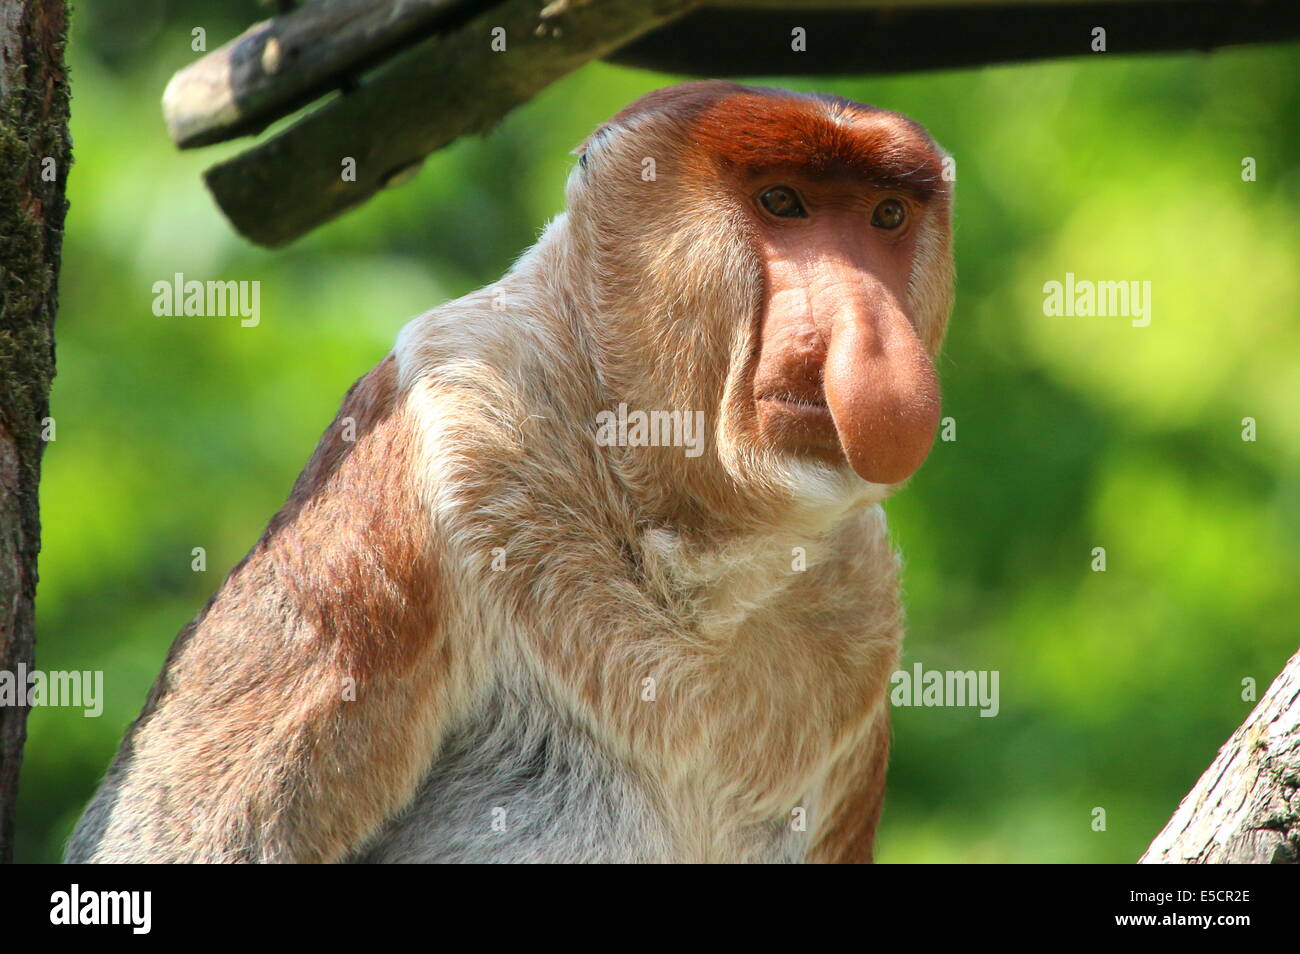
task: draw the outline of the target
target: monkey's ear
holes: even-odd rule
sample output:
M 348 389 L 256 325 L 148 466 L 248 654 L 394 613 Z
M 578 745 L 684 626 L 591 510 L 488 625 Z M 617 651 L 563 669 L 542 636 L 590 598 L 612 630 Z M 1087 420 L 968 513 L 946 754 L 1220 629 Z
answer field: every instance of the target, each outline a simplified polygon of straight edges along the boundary
M 581 170 L 585 173 L 588 165 L 588 146 L 590 141 L 590 137 L 572 150 L 570 154 L 578 156 L 578 164 Z
M 587 168 L 589 151 L 607 135 L 611 128 L 610 124 L 606 123 L 597 128 L 581 143 L 570 152 L 579 157 L 579 164 L 583 169 Z

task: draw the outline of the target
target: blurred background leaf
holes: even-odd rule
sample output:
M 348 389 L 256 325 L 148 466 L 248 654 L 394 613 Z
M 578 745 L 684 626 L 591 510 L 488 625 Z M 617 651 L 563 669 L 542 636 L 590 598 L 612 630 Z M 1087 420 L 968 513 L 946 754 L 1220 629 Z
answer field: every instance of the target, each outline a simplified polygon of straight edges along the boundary
M 878 79 L 777 83 L 841 94 L 909 113 L 958 158 L 958 301 L 940 370 L 958 440 L 940 444 L 913 484 L 887 506 L 903 554 L 909 618 L 905 666 L 999 670 L 1002 700 L 996 719 L 969 709 L 899 709 L 879 861 L 1133 862 L 1253 704 L 1240 697 L 1245 677 L 1265 688 L 1296 646 L 1300 601 L 1300 267 L 1300 58 L 1292 46 L 1200 55 L 1111 57 Z M 192 60 L 190 30 L 204 26 L 211 50 L 266 13 L 251 0 L 216 6 L 196 0 L 140 0 L 128 19 L 109 4 L 77 8 L 70 51 L 75 149 L 58 323 L 57 437 L 45 456 L 38 666 L 105 671 L 106 706 L 100 719 L 53 707 L 32 712 L 19 807 L 18 861 L 53 861 L 162 664 L 171 641 L 261 533 L 352 382 L 381 358 L 407 318 L 497 278 L 560 208 L 573 145 L 625 103 L 674 78 L 595 63 L 551 88 L 489 136 L 434 155 L 418 178 L 284 251 L 265 252 L 237 239 L 208 200 L 199 173 L 242 144 L 178 154 L 165 137 L 157 100 L 170 73 Z M 188 277 L 262 281 L 261 322 L 153 316 L 152 284 L 179 271 Z M 1082 279 L 1151 281 L 1152 324 L 1135 329 L 1126 318 L 1045 318 L 1042 285 L 1072 272 Z M 1242 442 L 1241 419 L 1257 419 L 1259 441 Z M 1091 572 L 1092 548 L 1106 547 L 1107 572 Z M 1258 182 L 1241 181 L 1244 156 L 1258 161 Z M 205 547 L 208 571 L 191 571 L 191 550 Z M 1106 809 L 1107 831 L 1091 830 L 1096 807 Z

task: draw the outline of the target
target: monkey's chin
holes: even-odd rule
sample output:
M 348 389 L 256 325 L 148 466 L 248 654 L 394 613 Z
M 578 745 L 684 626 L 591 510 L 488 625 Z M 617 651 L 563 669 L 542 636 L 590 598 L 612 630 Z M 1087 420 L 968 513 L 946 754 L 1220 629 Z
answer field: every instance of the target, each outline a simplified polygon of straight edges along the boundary
M 846 462 L 837 464 L 812 459 L 791 457 L 782 460 L 778 468 L 779 480 L 798 508 L 811 514 L 824 513 L 829 516 L 862 506 L 881 502 L 894 492 L 896 485 L 877 484 L 863 480 Z

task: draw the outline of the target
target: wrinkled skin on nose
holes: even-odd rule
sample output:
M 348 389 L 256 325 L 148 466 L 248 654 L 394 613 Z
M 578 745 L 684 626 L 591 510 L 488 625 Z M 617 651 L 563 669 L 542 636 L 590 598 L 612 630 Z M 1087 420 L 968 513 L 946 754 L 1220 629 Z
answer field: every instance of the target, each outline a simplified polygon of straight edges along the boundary
M 833 462 L 847 462 L 863 480 L 881 484 L 894 484 L 909 478 L 923 462 L 933 442 L 940 415 L 940 391 L 933 364 L 906 309 L 911 260 L 910 244 L 875 235 L 862 214 L 819 215 L 818 222 L 768 230 L 761 239 L 765 269 L 766 291 L 759 358 L 753 385 L 761 434 L 786 450 Z

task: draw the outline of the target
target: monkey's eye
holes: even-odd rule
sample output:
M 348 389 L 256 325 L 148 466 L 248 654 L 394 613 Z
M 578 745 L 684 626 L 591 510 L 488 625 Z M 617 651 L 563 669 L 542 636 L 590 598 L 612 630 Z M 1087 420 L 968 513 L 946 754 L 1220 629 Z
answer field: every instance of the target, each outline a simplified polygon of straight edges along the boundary
M 777 217 L 808 217 L 797 193 L 793 189 L 779 185 L 766 191 L 759 197 L 761 203 L 768 212 Z
M 902 203 L 895 199 L 887 199 L 878 204 L 872 213 L 871 225 L 881 228 L 891 230 L 899 228 L 904 222 L 906 217 L 906 210 Z

